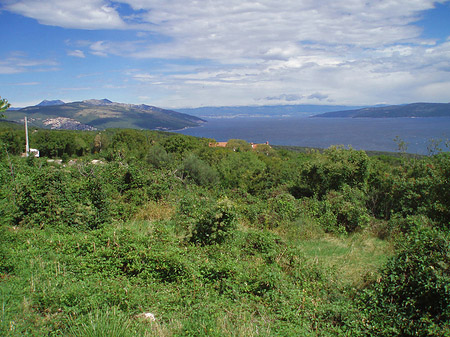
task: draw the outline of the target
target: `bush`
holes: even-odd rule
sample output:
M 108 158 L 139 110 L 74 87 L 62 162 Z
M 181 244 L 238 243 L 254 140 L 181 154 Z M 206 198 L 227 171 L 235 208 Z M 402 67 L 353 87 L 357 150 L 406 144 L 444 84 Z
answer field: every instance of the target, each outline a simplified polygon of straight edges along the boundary
M 252 152 L 229 152 L 218 164 L 217 169 L 220 175 L 223 188 L 234 189 L 238 188 L 244 191 L 253 194 L 261 190 L 261 187 L 265 185 L 267 177 L 265 173 L 266 168 L 266 164 L 258 158 L 258 155 Z
M 168 166 L 172 158 L 171 157 L 162 146 L 156 145 L 155 145 L 150 148 L 148 153 L 147 156 L 147 162 L 153 166 L 158 169 L 164 168 Z
M 391 217 L 387 223 L 386 228 L 388 236 L 399 235 L 404 235 L 418 230 L 425 225 L 425 226 L 432 227 L 434 224 L 429 218 L 424 215 L 409 215 L 404 218 L 401 214 L 395 213 Z
M 198 243 L 202 245 L 219 244 L 224 242 L 227 238 L 231 236 L 236 228 L 237 222 L 236 215 L 233 204 L 227 199 L 222 199 L 215 206 L 209 209 L 205 210 L 203 214 L 198 218 L 193 227 L 190 239 L 191 242 Z
M 34 167 L 28 172 L 23 168 L 16 176 L 16 196 L 15 200 L 17 209 L 13 215 L 15 224 L 43 227 L 49 226 L 56 227 L 60 225 L 84 228 L 97 228 L 110 219 L 108 197 L 104 189 L 104 183 L 91 171 L 88 175 L 83 175 L 79 172 L 52 166 L 43 166 L 39 167 Z
M 366 184 L 368 175 L 369 159 L 367 155 L 364 151 L 358 151 L 351 149 L 346 150 L 342 147 L 331 147 L 322 154 L 318 154 L 310 161 L 306 162 L 302 169 L 300 178 L 292 188 L 292 192 L 297 198 L 304 197 L 317 196 L 320 200 L 331 190 L 339 191 L 345 185 L 352 187 L 362 188 Z
M 245 241 L 242 248 L 244 252 L 250 255 L 261 254 L 267 263 L 273 263 L 276 257 L 279 252 L 280 245 L 284 243 L 280 237 L 268 231 L 264 230 L 265 231 L 251 231 L 246 234 Z
M 423 212 L 427 214 L 432 219 L 443 225 L 441 226 L 448 229 L 450 228 L 450 188 L 449 190 L 450 182 L 450 153 L 442 153 L 434 157 L 432 162 L 427 166 L 430 170 L 430 176 L 424 185 L 425 196 L 429 190 L 430 195 L 429 199 L 430 199 L 429 205 L 425 205 Z
M 314 198 L 303 198 L 301 201 L 301 208 L 304 213 L 306 217 L 319 224 L 324 231 L 338 233 L 342 233 L 346 230 L 342 227 L 337 225 L 337 219 L 335 214 L 331 211 L 331 207 L 328 205 L 327 201 L 321 201 Z
M 345 184 L 341 192 L 330 191 L 326 196 L 326 205 L 336 217 L 336 225 L 344 228 L 346 232 L 351 233 L 358 229 L 364 228 L 369 222 L 369 218 L 365 204 L 365 197 L 363 192 L 356 188 L 352 188 Z
M 296 200 L 291 194 L 287 193 L 282 193 L 270 198 L 266 201 L 261 202 L 259 206 L 258 223 L 264 227 L 271 228 L 275 228 L 281 225 L 286 224 L 296 219 L 299 215 L 299 208 Z
M 450 240 L 449 235 L 422 226 L 413 230 L 400 245 L 400 251 L 392 258 L 388 262 L 382 271 L 379 280 L 375 281 L 367 288 L 360 291 L 359 304 L 367 319 L 365 326 L 369 335 L 392 336 L 447 336 L 450 331 L 450 272 Z
M 200 159 L 196 155 L 192 154 L 183 160 L 182 166 L 180 171 L 183 177 L 193 180 L 197 185 L 204 186 L 208 186 L 216 184 L 218 181 L 218 175 L 217 171 L 207 164 L 207 163 Z

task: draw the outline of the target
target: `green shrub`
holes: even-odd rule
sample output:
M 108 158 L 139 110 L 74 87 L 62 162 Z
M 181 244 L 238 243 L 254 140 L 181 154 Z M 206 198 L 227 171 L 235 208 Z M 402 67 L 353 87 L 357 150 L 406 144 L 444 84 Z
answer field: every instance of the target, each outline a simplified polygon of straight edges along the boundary
M 108 197 L 104 189 L 104 183 L 95 175 L 94 170 L 87 174 L 81 174 L 77 171 L 51 166 L 43 166 L 41 167 L 33 167 L 31 171 L 24 170 L 17 175 L 16 184 L 16 204 L 17 210 L 14 215 L 14 222 L 17 224 L 41 227 L 49 226 L 57 227 L 62 225 L 83 228 L 97 228 L 110 219 Z
M 395 236 L 408 234 L 412 232 L 420 230 L 424 226 L 431 227 L 435 224 L 429 218 L 424 215 L 408 215 L 405 217 L 401 214 L 395 212 L 390 218 L 386 226 L 386 230 L 390 236 Z
M 206 336 L 215 337 L 219 337 L 223 336 L 223 333 L 217 325 L 218 312 L 200 312 L 190 318 L 184 319 L 182 322 L 182 328 L 180 332 L 175 336 L 186 337 Z
M 295 199 L 291 194 L 287 193 L 282 193 L 268 200 L 269 207 L 271 212 L 276 213 L 276 214 L 282 222 L 287 222 L 295 220 L 299 213 L 297 203 Z
M 178 134 L 174 134 L 162 141 L 162 145 L 167 152 L 168 153 L 173 153 L 177 157 L 181 157 L 185 153 L 189 152 L 199 147 L 200 143 L 198 139 L 194 137 Z
M 430 176 L 424 184 L 424 196 L 428 196 L 429 191 L 429 203 L 424 205 L 422 212 L 428 215 L 432 219 L 439 223 L 443 228 L 450 229 L 450 153 L 446 152 L 433 157 L 432 163 L 426 164 L 430 171 L 429 176 Z
M 112 138 L 111 146 L 114 152 L 115 153 L 122 156 L 136 156 L 142 159 L 145 155 L 145 152 L 149 145 L 149 141 L 145 135 L 141 132 L 137 130 L 129 129 L 121 129 L 116 132 Z
M 7 152 L 10 155 L 20 155 L 23 150 L 23 145 L 25 142 L 23 132 L 19 132 L 16 130 L 2 130 L 0 133 L 0 157 L 4 156 Z
M 244 193 L 244 196 L 239 198 L 238 207 L 239 213 L 243 215 L 250 222 L 260 228 L 267 228 L 272 229 L 288 223 L 296 219 L 300 214 L 300 209 L 298 201 L 289 193 L 283 192 L 275 196 L 264 199 L 255 197 Z
M 365 197 L 362 191 L 356 188 L 352 188 L 348 185 L 344 185 L 341 191 L 329 191 L 323 200 L 318 200 L 315 198 L 306 198 L 302 199 L 300 207 L 305 214 L 319 223 L 325 231 L 332 233 L 350 233 L 356 230 L 365 228 L 369 224 L 370 220 L 365 204 Z
M 3 274 L 8 274 L 14 272 L 14 264 L 12 260 L 13 258 L 13 250 L 9 248 L 9 246 L 13 240 L 13 236 L 9 233 L 5 225 L 0 225 L 0 242 L 2 243 L 0 246 L 0 280 Z
M 233 235 L 233 232 L 236 228 L 237 222 L 236 213 L 233 205 L 229 199 L 222 199 L 213 207 L 209 209 L 206 209 L 196 221 L 192 230 L 190 240 L 191 242 L 198 243 L 202 245 L 217 244 L 223 243 L 227 238 Z
M 200 159 L 194 154 L 190 154 L 187 158 L 184 159 L 180 170 L 181 176 L 194 181 L 197 185 L 204 186 L 208 186 L 215 185 L 218 181 L 218 175 L 217 171 L 207 164 L 207 163 Z
M 161 169 L 167 167 L 172 159 L 171 157 L 162 146 L 158 145 L 155 145 L 150 148 L 148 153 L 147 156 L 147 162 L 153 166 L 158 169 Z
M 352 187 L 363 188 L 366 183 L 368 175 L 369 159 L 367 155 L 364 151 L 358 151 L 341 147 L 332 146 L 321 154 L 315 154 L 312 160 L 308 161 L 302 166 L 300 178 L 295 183 L 290 190 L 296 198 L 315 196 L 321 199 L 331 190 L 339 191 L 345 185 Z
M 261 231 L 249 231 L 245 236 L 245 243 L 243 247 L 244 251 L 248 254 L 252 255 L 256 253 L 267 254 L 271 254 L 277 251 L 279 244 L 283 241 L 280 237 L 268 231 L 265 230 Z
M 204 216 L 204 214 L 214 208 L 217 202 L 209 196 L 197 190 L 199 188 L 195 185 L 188 185 L 189 188 L 186 193 L 179 197 L 176 212 L 172 220 L 176 223 L 176 228 L 181 231 L 190 232 L 197 221 Z
M 280 246 L 284 243 L 280 237 L 268 231 L 265 230 L 261 231 L 251 231 L 246 234 L 244 243 L 242 248 L 245 253 L 249 255 L 261 254 L 267 263 L 273 263 L 276 257 L 279 252 Z
M 405 240 L 400 242 L 400 251 L 392 258 L 388 262 L 381 273 L 381 277 L 361 292 L 359 299 L 360 306 L 366 317 L 365 327 L 368 335 L 391 336 L 447 336 L 450 331 L 450 241 L 449 235 L 423 226 L 413 230 L 407 235 Z
M 230 189 L 237 189 L 254 194 L 259 191 L 265 186 L 266 176 L 266 166 L 264 162 L 259 159 L 258 155 L 252 152 L 229 152 L 217 165 L 217 169 L 220 175 L 222 187 Z
M 302 198 L 301 201 L 301 210 L 305 213 L 306 217 L 319 224 L 321 228 L 327 232 L 338 233 L 345 233 L 345 228 L 337 224 L 337 219 L 336 214 L 333 213 L 331 207 L 326 200 L 322 201 L 318 200 L 315 198 Z
M 271 266 L 263 265 L 263 266 L 255 270 L 256 272 L 248 282 L 246 282 L 248 285 L 246 291 L 251 294 L 257 296 L 262 297 L 273 291 L 277 289 L 281 286 L 282 282 L 281 278 L 282 276 L 281 270 L 276 266 Z
M 369 218 L 365 204 L 365 197 L 363 192 L 356 188 L 352 188 L 345 184 L 340 192 L 331 191 L 325 196 L 326 204 L 329 209 L 336 217 L 336 225 L 344 228 L 346 232 L 350 233 L 365 227 L 369 224 Z

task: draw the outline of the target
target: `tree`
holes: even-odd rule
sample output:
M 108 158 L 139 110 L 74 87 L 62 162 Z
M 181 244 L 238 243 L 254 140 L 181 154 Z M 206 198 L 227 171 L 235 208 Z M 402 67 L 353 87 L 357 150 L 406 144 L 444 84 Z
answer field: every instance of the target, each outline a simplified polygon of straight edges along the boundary
M 0 96 L 0 118 L 5 118 L 5 115 L 2 113 L 5 111 L 10 107 L 10 105 L 6 99 L 2 99 Z
M 150 148 L 148 153 L 147 156 L 147 162 L 155 167 L 155 168 L 160 169 L 166 167 L 167 167 L 171 160 L 171 157 L 162 146 L 158 145 L 155 145 Z
M 95 135 L 94 140 L 92 146 L 92 152 L 94 153 L 98 153 L 107 148 L 109 144 L 109 140 L 106 135 L 102 133 L 99 133 Z
M 165 140 L 162 144 L 165 150 L 169 153 L 173 153 L 176 155 L 182 156 L 185 153 L 193 150 L 200 147 L 200 143 L 195 137 L 191 137 L 183 135 L 177 134 L 178 135 L 171 136 Z
M 316 154 L 313 159 L 305 163 L 301 169 L 301 175 L 299 180 L 293 188 L 293 192 L 296 197 L 307 197 L 315 195 L 321 200 L 330 190 L 338 191 L 345 185 L 358 188 L 363 189 L 367 181 L 368 173 L 369 158 L 364 151 L 358 151 L 351 148 L 347 149 L 341 147 L 332 146 L 324 151 L 323 154 Z
M 408 148 L 408 143 L 403 140 L 397 135 L 394 139 L 394 141 L 397 145 L 397 146 L 399 153 L 403 154 L 403 156 L 406 152 Z
M 241 152 L 250 151 L 252 148 L 250 144 L 244 140 L 236 139 L 230 139 L 227 143 L 226 147 L 229 148 L 233 149 L 235 151 Z
M 19 132 L 18 130 L 6 129 L 4 131 L 0 131 L 0 144 L 3 143 L 6 147 L 7 150 L 9 154 L 18 155 L 23 151 L 23 145 L 25 142 L 23 135 L 23 132 Z
M 144 134 L 141 131 L 132 129 L 123 129 L 114 134 L 112 141 L 112 147 L 115 153 L 119 153 L 128 157 L 132 156 L 136 156 L 143 157 L 149 145 L 148 141 Z
M 191 153 L 184 160 L 182 164 L 181 171 L 184 176 L 193 180 L 197 184 L 201 186 L 213 185 L 216 184 L 219 178 L 217 171 L 195 155 Z

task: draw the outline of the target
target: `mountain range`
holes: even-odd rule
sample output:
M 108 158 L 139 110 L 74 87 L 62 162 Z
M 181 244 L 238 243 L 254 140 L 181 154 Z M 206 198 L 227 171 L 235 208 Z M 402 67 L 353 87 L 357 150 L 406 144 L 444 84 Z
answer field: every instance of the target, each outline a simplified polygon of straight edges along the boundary
M 26 116 L 33 126 L 56 129 L 91 130 L 111 128 L 127 128 L 169 130 L 178 130 L 183 128 L 200 126 L 205 122 L 204 118 L 263 117 L 285 117 L 292 116 L 342 118 L 384 118 L 407 117 L 450 117 L 450 103 L 416 103 L 400 105 L 360 106 L 316 105 L 286 105 L 264 106 L 238 106 L 206 107 L 178 109 L 175 111 L 142 104 L 138 105 L 113 102 L 107 99 L 91 99 L 78 102 L 66 103 L 60 100 L 45 100 L 34 106 L 17 109 L 9 109 L 6 114 L 9 120 L 19 122 Z
M 313 116 L 315 117 L 335 117 L 358 118 L 386 118 L 409 117 L 450 117 L 450 103 L 412 103 L 412 104 L 371 107 L 356 109 L 327 112 Z
M 305 117 L 327 112 L 336 111 L 356 109 L 362 108 L 366 106 L 324 105 L 299 104 L 301 105 L 274 105 L 252 106 L 229 106 L 207 107 L 188 108 L 176 109 L 179 111 L 185 113 L 194 115 L 203 118 L 221 118 L 244 117 L 274 117 L 297 116 L 303 116 Z
M 76 102 L 66 103 L 60 100 L 50 101 L 45 100 L 37 105 L 23 108 L 18 110 L 8 110 L 7 115 L 8 119 L 14 121 L 20 121 L 26 116 L 33 125 L 46 128 L 59 129 L 93 130 L 111 128 L 127 128 L 167 130 L 176 130 L 188 127 L 193 127 L 201 125 L 205 121 L 197 117 L 191 115 L 147 105 L 138 105 L 122 103 L 118 103 L 105 99 L 99 100 L 93 99 Z
M 251 117 L 343 117 L 356 118 L 360 117 L 373 118 L 415 117 L 445 117 L 450 116 L 450 103 L 412 103 L 414 104 L 394 105 L 358 106 L 330 105 L 288 105 L 254 106 L 238 106 L 206 107 L 179 109 L 179 111 L 207 119 L 214 118 Z

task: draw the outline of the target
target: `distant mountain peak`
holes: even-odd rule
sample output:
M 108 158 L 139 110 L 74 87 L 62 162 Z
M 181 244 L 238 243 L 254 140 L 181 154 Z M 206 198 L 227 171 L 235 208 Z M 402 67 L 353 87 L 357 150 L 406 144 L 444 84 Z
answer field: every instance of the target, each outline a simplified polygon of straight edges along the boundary
M 60 100 L 44 100 L 38 104 L 36 105 L 39 106 L 47 106 L 62 105 L 66 103 Z
M 166 110 L 152 106 L 147 105 L 143 104 L 136 105 L 136 104 L 121 103 L 113 102 L 107 99 L 100 99 L 102 100 L 94 99 L 90 99 L 82 101 L 82 103 L 99 106 L 114 106 L 122 108 L 136 109 L 144 111 L 164 111 L 169 112 L 169 110 Z
M 106 99 L 97 100 L 99 99 L 94 99 L 84 100 L 83 103 L 86 103 L 96 105 L 106 105 L 113 104 L 113 102 L 105 98 Z
M 107 99 L 91 99 L 87 100 L 62 104 L 57 101 L 44 101 L 38 106 L 33 106 L 20 109 L 18 119 L 23 118 L 23 114 L 33 116 L 43 127 L 79 129 L 86 130 L 111 128 L 119 127 L 126 128 L 151 129 L 162 130 L 176 130 L 188 127 L 193 127 L 201 125 L 205 121 L 197 117 L 170 110 L 144 105 L 137 105 L 113 102 Z

